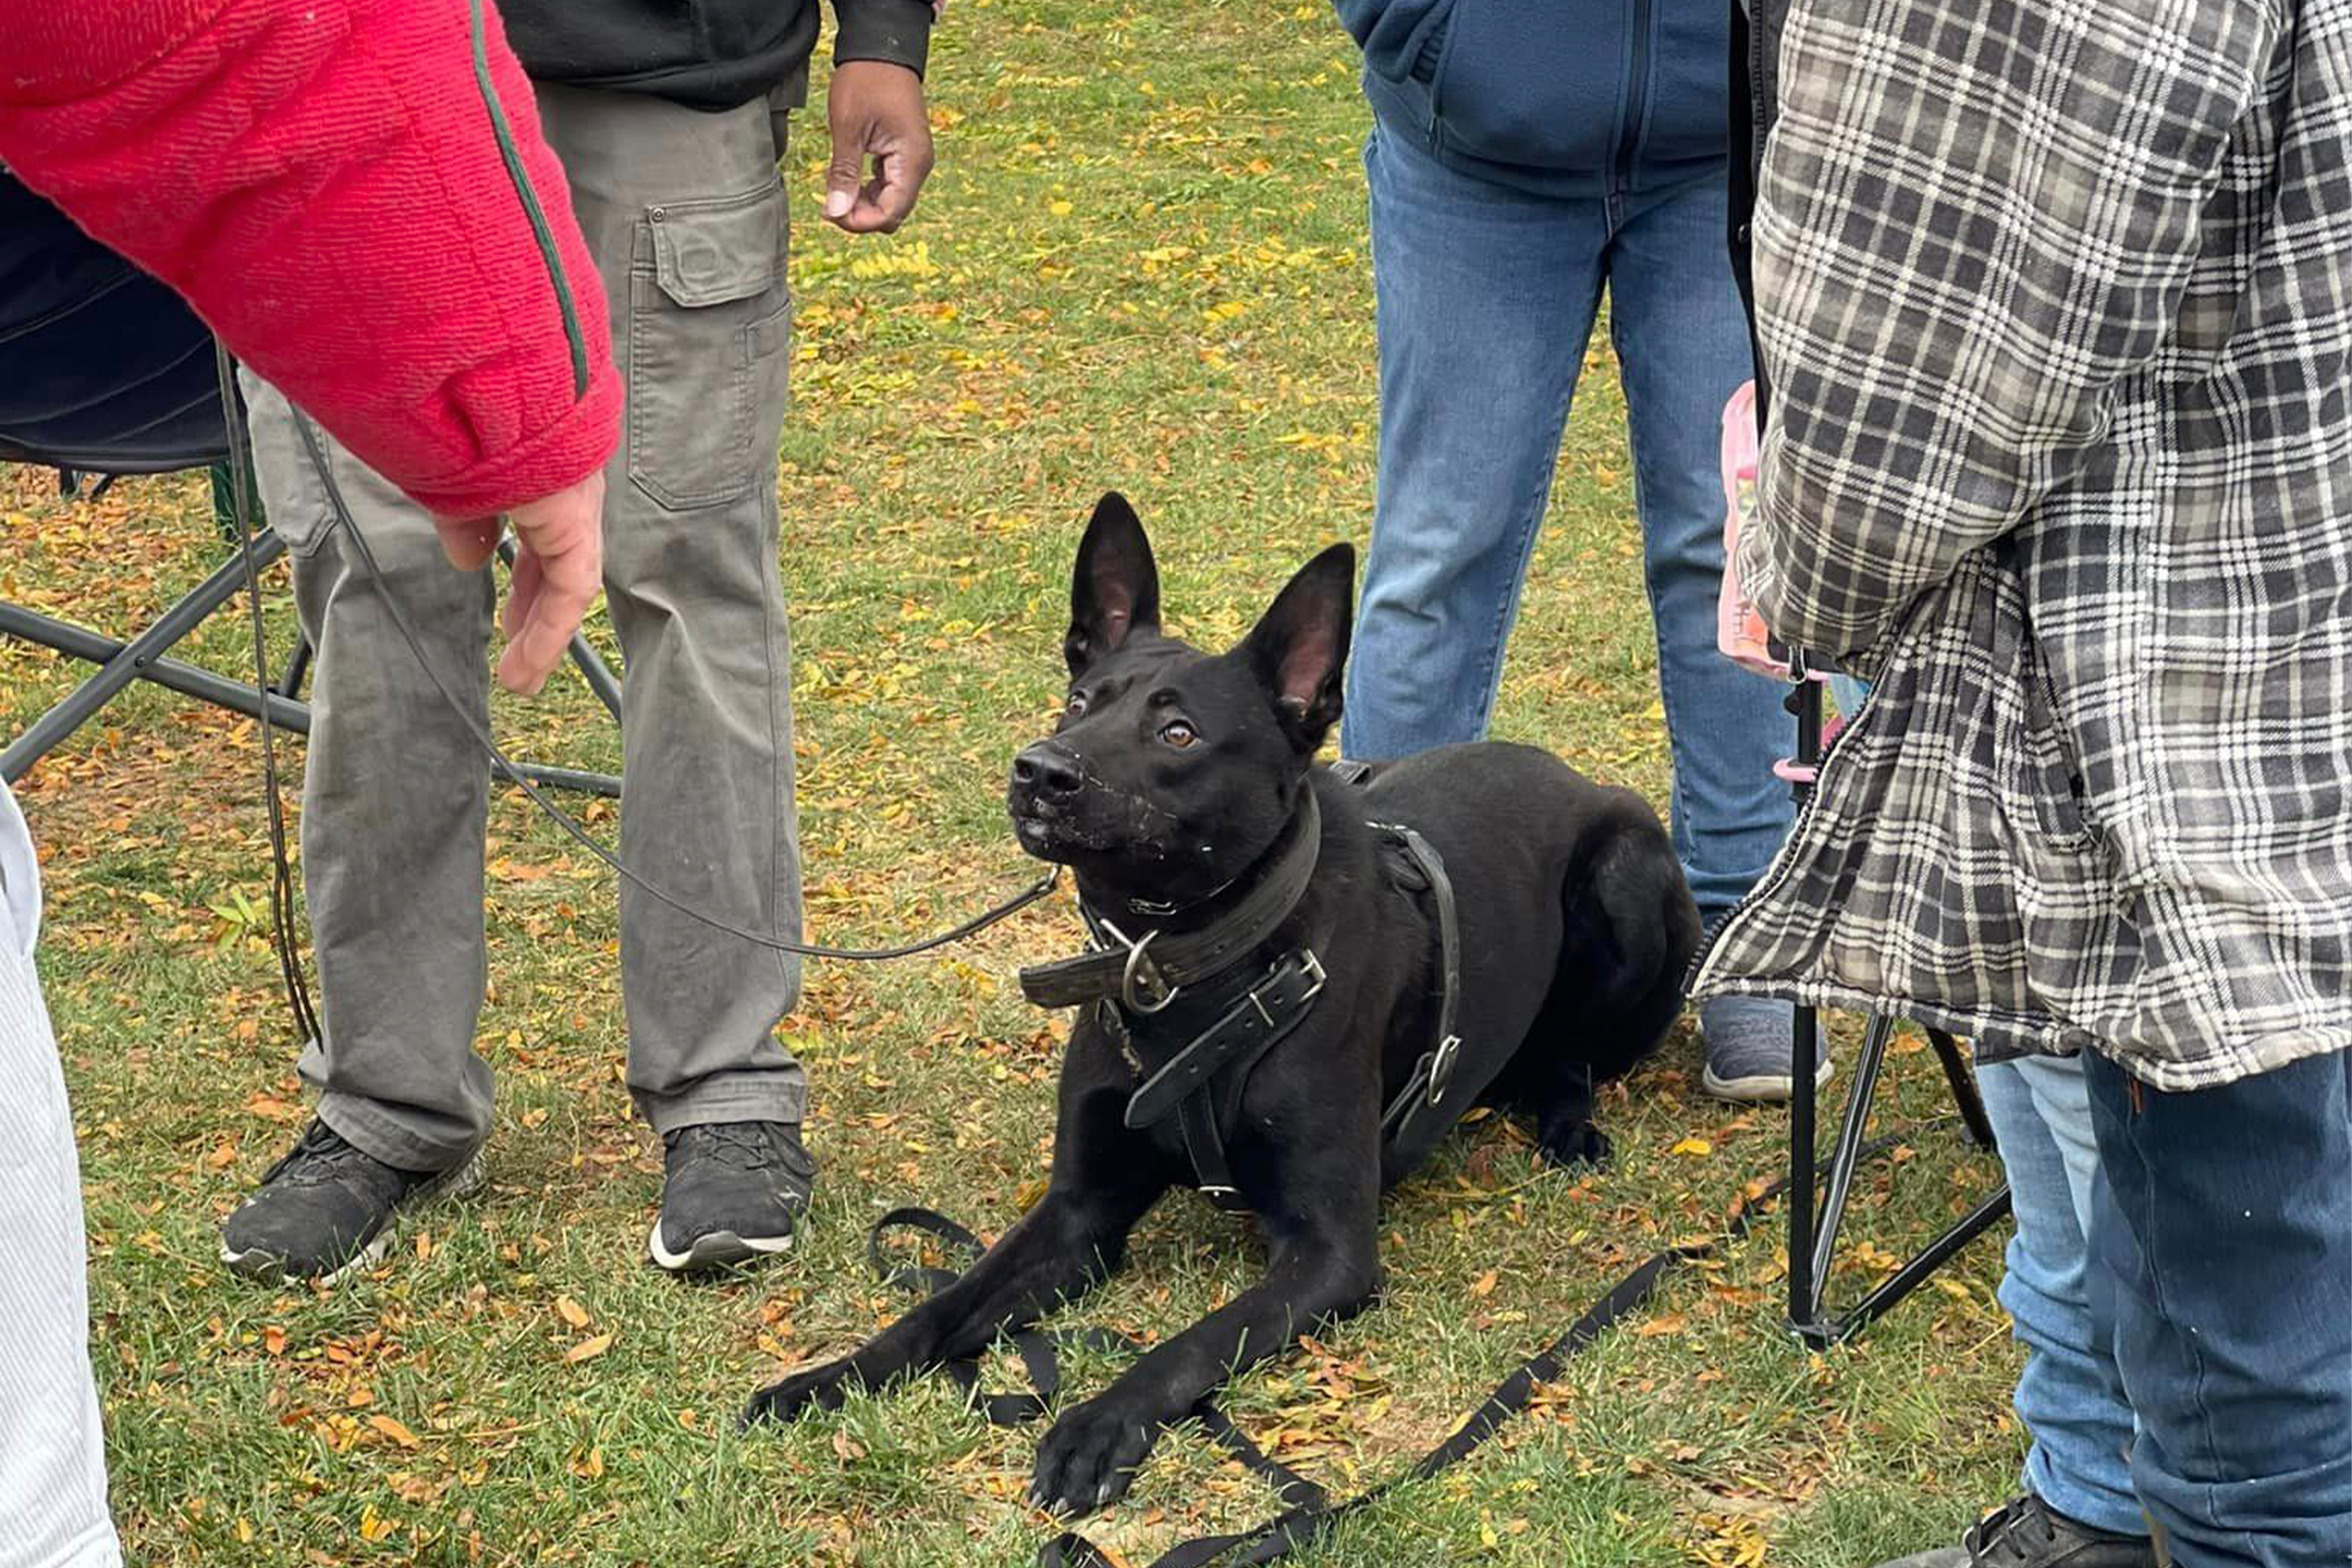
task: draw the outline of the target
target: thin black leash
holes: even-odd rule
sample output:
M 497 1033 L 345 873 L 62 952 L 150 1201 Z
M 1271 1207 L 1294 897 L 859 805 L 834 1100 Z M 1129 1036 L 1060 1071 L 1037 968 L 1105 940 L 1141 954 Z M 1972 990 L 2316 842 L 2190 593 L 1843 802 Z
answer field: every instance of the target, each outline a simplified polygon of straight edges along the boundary
M 563 831 L 624 880 L 677 912 L 737 939 L 762 948 L 812 958 L 872 963 L 905 958 L 966 940 L 1049 895 L 1059 883 L 1059 865 L 1020 893 L 946 931 L 911 942 L 878 948 L 847 948 L 798 942 L 761 934 L 694 907 L 633 870 L 547 796 L 506 757 L 485 724 L 474 718 L 433 663 L 349 510 L 315 429 L 306 415 L 294 411 L 295 427 L 329 502 L 330 527 L 342 530 L 403 640 L 433 686 L 499 771 Z M 318 1038 L 318 1023 L 303 983 L 293 925 L 293 892 L 268 709 L 268 665 L 245 483 L 245 420 L 227 351 L 215 348 L 232 447 L 235 499 L 253 629 L 255 662 L 275 867 L 272 887 L 273 925 L 297 1024 L 309 1038 Z
M 256 699 L 273 866 L 270 887 L 272 936 L 290 1007 L 300 1037 L 307 1041 L 324 1037 L 307 988 L 294 925 L 293 879 L 275 747 L 267 648 L 250 512 L 250 451 L 244 406 L 237 393 L 232 364 L 225 349 L 215 342 L 215 363 L 228 437 L 231 502 L 246 585 L 255 667 Z
M 1200 1568 L 1229 1560 L 1232 1568 L 1275 1562 L 1317 1540 L 1341 1520 L 1373 1504 L 1401 1485 L 1429 1479 L 1463 1461 L 1531 1404 L 1538 1386 L 1557 1381 L 1570 1359 L 1650 1300 L 1671 1274 L 1746 1237 L 1761 1212 L 1789 1189 L 1786 1175 L 1741 1199 L 1721 1235 L 1709 1241 L 1664 1248 L 1645 1259 L 1584 1310 L 1564 1333 L 1508 1374 L 1443 1442 L 1404 1472 L 1338 1504 L 1319 1485 L 1266 1456 L 1208 1397 L 1191 1411 L 1211 1437 L 1277 1489 L 1286 1512 L 1249 1529 L 1181 1541 L 1153 1560 L 1147 1568 Z M 960 1358 L 940 1368 L 991 1424 L 1011 1427 L 1044 1416 L 1061 1388 L 1057 1345 L 1140 1348 L 1132 1338 L 1099 1329 L 1045 1333 L 1026 1328 L 1008 1335 L 1036 1387 L 1034 1393 L 982 1392 L 977 1358 Z M 867 1237 L 868 1262 L 883 1283 L 937 1292 L 959 1277 L 952 1270 L 887 1263 L 882 1247 L 885 1232 L 899 1227 L 921 1229 L 976 1259 L 982 1249 L 972 1231 L 934 1211 L 913 1207 L 894 1210 L 878 1220 Z M 1041 1544 L 1036 1568 L 1120 1568 L 1120 1560 L 1074 1529 Z M 1876 1158 L 1919 1132 L 1915 1128 L 1874 1139 L 1859 1151 L 1862 1159 Z

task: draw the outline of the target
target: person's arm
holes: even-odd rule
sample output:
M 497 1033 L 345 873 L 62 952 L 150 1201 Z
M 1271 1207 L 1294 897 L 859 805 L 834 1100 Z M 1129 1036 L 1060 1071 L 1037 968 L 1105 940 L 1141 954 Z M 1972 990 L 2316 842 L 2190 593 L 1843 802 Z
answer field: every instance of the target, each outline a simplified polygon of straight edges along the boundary
M 923 85 L 930 30 L 937 13 L 933 0 L 834 0 L 837 21 L 835 65 L 826 97 L 832 147 L 823 213 L 828 221 L 850 232 L 893 232 L 911 214 L 934 158 Z M 869 157 L 874 170 L 870 179 L 865 174 Z
M 598 476 L 617 439 L 622 390 L 611 361 L 605 298 L 570 210 L 563 172 L 540 136 L 531 90 L 485 0 L 0 0 L 0 160 L 98 238 L 185 295 L 230 350 L 440 520 L 454 561 L 478 564 L 501 512 L 511 512 L 530 561 L 509 605 L 508 683 L 535 689 L 596 591 Z
M 1783 40 L 1780 113 L 1765 157 L 1756 222 L 1757 319 L 1772 407 L 1760 462 L 1760 515 L 1740 542 L 1740 580 L 1770 624 L 1788 642 L 1836 656 L 1872 647 L 1916 595 L 1945 579 L 1966 554 L 2006 532 L 2107 436 L 2113 391 L 2176 333 L 2227 333 L 2227 304 L 2185 298 L 2203 216 L 2233 127 L 2256 100 L 2276 40 L 2270 8 L 2255 0 L 2022 0 L 1960 24 L 1919 0 L 1801 3 Z

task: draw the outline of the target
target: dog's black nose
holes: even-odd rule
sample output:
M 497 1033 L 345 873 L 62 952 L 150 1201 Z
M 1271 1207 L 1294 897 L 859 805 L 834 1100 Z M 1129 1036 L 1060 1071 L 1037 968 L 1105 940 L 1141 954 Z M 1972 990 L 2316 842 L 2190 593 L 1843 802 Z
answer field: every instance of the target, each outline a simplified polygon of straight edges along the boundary
M 1015 784 L 1041 795 L 1072 795 L 1079 789 L 1083 778 L 1076 758 L 1066 750 L 1050 740 L 1030 746 L 1017 755 L 1012 766 L 1012 774 Z

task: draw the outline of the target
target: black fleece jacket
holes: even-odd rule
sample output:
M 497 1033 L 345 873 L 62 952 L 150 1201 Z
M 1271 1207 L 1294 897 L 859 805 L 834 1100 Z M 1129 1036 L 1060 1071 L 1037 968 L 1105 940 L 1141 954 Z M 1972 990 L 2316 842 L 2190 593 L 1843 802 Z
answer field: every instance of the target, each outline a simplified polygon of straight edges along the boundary
M 819 0 L 497 0 L 511 43 L 531 75 L 540 81 L 648 93 L 701 109 L 726 109 L 760 97 L 803 73 L 819 30 Z M 835 61 L 885 60 L 923 71 L 932 14 L 929 0 L 833 0 L 838 23 Z

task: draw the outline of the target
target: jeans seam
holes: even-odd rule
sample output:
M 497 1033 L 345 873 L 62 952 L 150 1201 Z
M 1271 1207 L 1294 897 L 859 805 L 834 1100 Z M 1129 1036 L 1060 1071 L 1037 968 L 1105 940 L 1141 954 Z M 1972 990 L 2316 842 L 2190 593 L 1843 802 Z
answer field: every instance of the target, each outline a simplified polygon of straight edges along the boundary
M 2193 1336 L 2177 1335 L 2189 1363 L 2190 1400 L 2197 1413 L 2199 1432 L 2204 1446 L 2203 1460 L 2208 1475 L 2219 1474 L 2221 1447 L 2206 1396 L 2207 1372 L 2204 1357 Z M 2126 1105 L 2124 1115 L 2130 1132 L 2128 1143 L 2140 1172 L 2140 1235 L 2151 1240 L 2157 1234 L 2156 1194 L 2153 1162 L 2143 1147 L 2144 1114 Z M 2158 1319 L 2169 1323 L 2172 1320 L 2165 1306 L 2162 1272 L 2148 1256 L 2144 1243 L 2139 1245 L 2143 1261 L 2142 1273 L 2151 1306 Z M 2205 1524 L 2218 1529 L 2224 1528 L 2215 1498 L 2216 1483 L 2207 1481 L 2197 1485 L 2197 1499 Z M 2111 1071 L 2122 1077 L 2125 1069 L 2111 1064 Z

